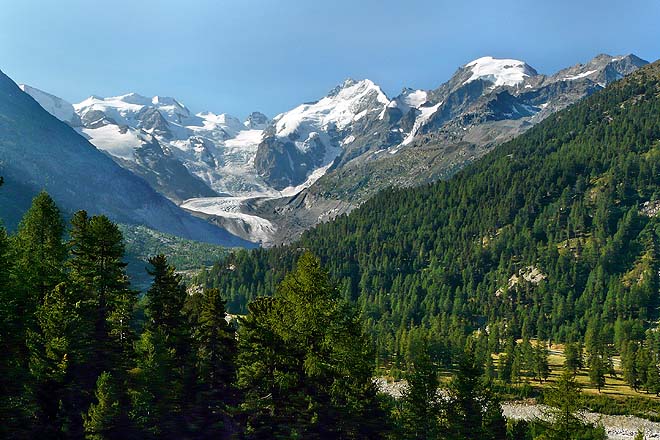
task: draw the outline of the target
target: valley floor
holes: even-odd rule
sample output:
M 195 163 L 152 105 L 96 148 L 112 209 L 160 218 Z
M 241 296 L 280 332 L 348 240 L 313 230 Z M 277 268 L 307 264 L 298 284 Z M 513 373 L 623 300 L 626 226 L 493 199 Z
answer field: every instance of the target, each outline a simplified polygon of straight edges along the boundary
M 601 423 L 605 428 L 609 439 L 618 440 L 624 440 L 633 439 L 640 429 L 644 430 L 645 435 L 644 439 L 660 439 L 660 423 L 647 420 L 635 416 L 613 415 L 606 415 L 590 412 L 586 412 L 582 414 L 586 420 L 595 423 Z M 543 416 L 543 405 L 525 402 L 504 402 L 502 405 L 504 417 L 514 419 L 532 420 Z
M 639 417 L 627 415 L 608 415 L 592 412 L 584 412 L 583 415 L 586 420 L 595 423 L 602 423 L 607 433 L 609 439 L 616 440 L 624 440 L 633 439 L 640 429 L 644 430 L 645 435 L 645 439 L 660 439 L 660 422 L 653 422 Z M 532 398 L 526 401 L 508 401 L 502 403 L 503 414 L 507 419 L 524 420 L 530 420 L 543 417 L 544 405 L 537 404 Z M 379 390 L 397 398 L 401 397 L 404 389 L 406 385 L 405 381 L 389 382 L 383 378 L 378 378 L 377 383 Z

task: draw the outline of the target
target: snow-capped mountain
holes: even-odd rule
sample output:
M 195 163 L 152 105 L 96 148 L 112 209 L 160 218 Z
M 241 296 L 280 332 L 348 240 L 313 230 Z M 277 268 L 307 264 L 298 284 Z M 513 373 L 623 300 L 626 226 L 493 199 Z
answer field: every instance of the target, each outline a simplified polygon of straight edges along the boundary
M 243 124 L 246 127 L 251 130 L 261 130 L 266 129 L 270 121 L 267 116 L 260 112 L 252 112 L 246 119 Z
M 183 104 L 174 98 L 157 96 L 150 98 L 133 93 L 122 96 L 103 98 L 93 96 L 73 107 L 83 123 L 80 130 L 94 145 L 122 161 L 140 164 L 141 150 L 156 143 L 162 152 L 162 156 L 177 161 L 182 164 L 190 175 L 188 182 L 194 177 L 202 183 L 206 190 L 201 189 L 199 184 L 186 186 L 197 188 L 175 197 L 171 196 L 180 185 L 177 181 L 166 183 L 164 193 L 179 202 L 192 197 L 209 197 L 220 193 L 245 194 L 267 190 L 266 186 L 251 169 L 251 163 L 256 153 L 263 129 L 269 122 L 265 115 L 255 112 L 244 123 L 231 115 L 208 112 L 193 113 Z M 137 167 L 135 171 L 142 175 L 150 170 L 149 165 Z
M 30 95 L 48 112 L 60 120 L 74 127 L 80 126 L 81 122 L 79 117 L 76 113 L 72 104 L 58 97 L 29 86 L 24 84 L 20 84 L 19 88 Z
M 574 66 L 550 76 L 543 75 L 523 61 L 483 57 L 461 66 L 447 82 L 432 90 L 404 89 L 400 95 L 390 100 L 380 112 L 368 112 L 342 141 L 342 150 L 324 176 L 294 197 L 262 203 L 253 210 L 265 216 L 278 227 L 274 242 L 291 240 L 306 228 L 351 210 L 381 189 L 390 186 L 410 186 L 448 177 L 466 164 L 477 159 L 495 146 L 523 132 L 553 113 L 603 88 L 648 63 L 633 55 L 621 56 L 599 55 L 587 63 Z
M 492 87 L 508 86 L 513 87 L 523 82 L 526 78 L 538 75 L 537 71 L 526 63 L 522 61 L 510 59 L 497 59 L 489 56 L 477 59 L 465 65 L 465 69 L 470 71 L 471 75 L 463 84 L 478 80 L 482 80 L 492 83 Z
M 251 244 L 184 211 L 158 193 L 142 179 L 120 166 L 88 142 L 73 129 L 47 112 L 42 105 L 21 90 L 35 91 L 25 88 L 21 89 L 9 78 L 0 71 L 0 173 L 6 181 L 0 192 L 0 216 L 11 226 L 15 226 L 20 217 L 30 205 L 31 199 L 41 190 L 47 190 L 66 215 L 78 209 L 85 209 L 91 214 L 104 214 L 118 222 L 141 225 L 185 238 L 232 246 L 247 246 Z M 40 100 L 66 119 L 70 116 L 60 101 L 41 93 Z
M 540 74 L 524 61 L 483 57 L 462 65 L 447 82 L 432 90 L 404 88 L 398 96 L 390 98 L 371 80 L 346 80 L 317 101 L 300 105 L 269 120 L 265 115 L 254 111 L 244 122 L 230 115 L 207 112 L 193 113 L 177 99 L 159 96 L 148 98 L 134 93 L 110 98 L 93 97 L 72 106 L 80 121 L 76 129 L 123 166 L 143 177 L 156 189 L 189 210 L 206 217 L 243 237 L 267 244 L 291 239 L 307 227 L 350 210 L 383 187 L 412 185 L 447 177 L 465 164 L 484 154 L 494 146 L 521 133 L 551 114 L 604 87 L 647 63 L 633 55 L 619 56 L 600 55 L 587 63 L 575 65 L 549 76 Z M 52 113 L 66 119 L 71 115 L 42 97 L 48 95 L 33 88 L 25 88 Z
M 302 184 L 315 170 L 329 166 L 342 151 L 342 145 L 350 143 L 352 134 L 362 118 L 379 113 L 389 100 L 379 87 L 369 80 L 356 81 L 348 79 L 319 101 L 301 105 L 287 112 L 278 115 L 273 119 L 273 123 L 266 131 L 255 158 L 255 166 L 259 175 L 274 188 L 281 189 Z

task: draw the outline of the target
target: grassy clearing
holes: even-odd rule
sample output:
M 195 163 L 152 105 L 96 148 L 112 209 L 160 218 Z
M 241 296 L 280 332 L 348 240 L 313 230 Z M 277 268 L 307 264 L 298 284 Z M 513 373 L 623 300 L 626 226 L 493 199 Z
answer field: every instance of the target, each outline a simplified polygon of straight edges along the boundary
M 580 370 L 576 376 L 577 382 L 581 385 L 583 392 L 584 405 L 591 411 L 609 415 L 633 415 L 655 421 L 660 421 L 660 397 L 641 391 L 635 391 L 624 382 L 620 358 L 615 356 L 613 360 L 615 372 L 614 376 L 607 375 L 605 386 L 599 391 L 590 382 L 587 369 Z M 496 387 L 503 397 L 508 400 L 531 399 L 535 402 L 542 402 L 545 391 L 552 387 L 562 373 L 565 359 L 564 354 L 564 345 L 556 344 L 549 347 L 550 354 L 548 360 L 550 371 L 548 379 L 541 382 L 529 377 L 517 384 L 508 386 L 498 383 Z

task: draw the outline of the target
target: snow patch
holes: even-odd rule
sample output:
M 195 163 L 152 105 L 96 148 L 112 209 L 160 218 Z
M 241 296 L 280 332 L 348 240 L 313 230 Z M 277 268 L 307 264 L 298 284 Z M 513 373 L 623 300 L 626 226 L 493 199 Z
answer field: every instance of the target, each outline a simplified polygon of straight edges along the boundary
M 480 79 L 491 82 L 495 87 L 502 86 L 514 86 L 522 82 L 528 77 L 537 75 L 537 72 L 531 67 L 522 61 L 511 59 L 498 59 L 488 56 L 472 61 L 464 66 L 472 71 L 472 76 L 462 84 L 467 84 L 473 81 Z
M 398 108 L 401 112 L 405 114 L 412 108 L 419 109 L 423 104 L 427 102 L 428 95 L 426 91 L 420 90 L 405 89 L 401 95 L 390 101 L 387 107 L 390 108 Z M 384 115 L 384 110 L 380 117 L 381 120 Z
M 126 128 L 123 130 L 115 125 L 107 125 L 94 129 L 82 128 L 80 131 L 91 143 L 99 149 L 105 151 L 114 156 L 131 161 L 135 161 L 134 153 L 135 149 L 142 145 L 142 140 L 134 130 Z
M 569 81 L 576 80 L 587 77 L 592 74 L 597 72 L 597 70 L 589 70 L 591 71 L 584 72 L 577 75 L 572 76 L 568 76 L 562 79 Z
M 280 191 L 280 194 L 285 197 L 293 196 L 297 194 L 304 189 L 308 188 L 310 186 L 326 173 L 332 164 L 331 163 L 323 167 L 318 168 L 311 173 L 307 178 L 306 181 L 299 185 L 294 187 L 287 187 Z
M 427 107 L 420 107 L 419 109 L 420 113 L 417 117 L 414 124 L 412 129 L 404 140 L 399 146 L 404 146 L 410 144 L 414 139 L 421 127 L 436 113 L 438 109 L 442 104 L 441 102 L 433 106 Z M 394 154 L 398 152 L 398 148 L 397 148 L 390 152 Z

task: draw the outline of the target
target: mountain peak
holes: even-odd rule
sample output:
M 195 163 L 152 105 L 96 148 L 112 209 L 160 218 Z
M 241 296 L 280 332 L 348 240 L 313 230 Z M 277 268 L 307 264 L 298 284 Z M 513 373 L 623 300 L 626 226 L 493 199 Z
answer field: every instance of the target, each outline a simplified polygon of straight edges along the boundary
M 352 78 L 346 78 L 342 83 L 338 85 L 334 88 L 328 93 L 327 97 L 335 97 L 341 93 L 345 93 L 352 94 L 353 92 L 357 93 L 361 93 L 365 91 L 372 90 L 376 91 L 380 95 L 385 96 L 380 87 L 370 80 L 366 79 L 356 80 Z
M 78 116 L 75 112 L 72 104 L 56 96 L 25 84 L 20 84 L 19 88 L 24 92 L 31 96 L 38 103 L 49 113 L 58 119 L 74 126 L 80 125 L 80 120 Z
M 249 129 L 265 129 L 269 122 L 269 118 L 261 112 L 255 111 L 248 116 L 244 122 L 244 125 Z
M 165 96 L 160 96 L 156 95 L 151 100 L 153 105 L 166 106 L 175 106 L 185 110 L 186 106 L 174 98 Z
M 526 77 L 535 76 L 539 74 L 536 70 L 523 61 L 512 59 L 498 59 L 491 56 L 485 56 L 472 61 L 466 64 L 464 68 L 472 72 L 472 76 L 463 83 L 466 84 L 479 79 L 493 83 L 494 86 L 514 86 L 524 81 Z
M 129 104 L 144 105 L 150 105 L 154 102 L 152 99 L 139 94 L 134 92 L 132 92 L 127 94 L 114 97 L 106 98 L 104 100 L 115 100 L 124 102 Z

